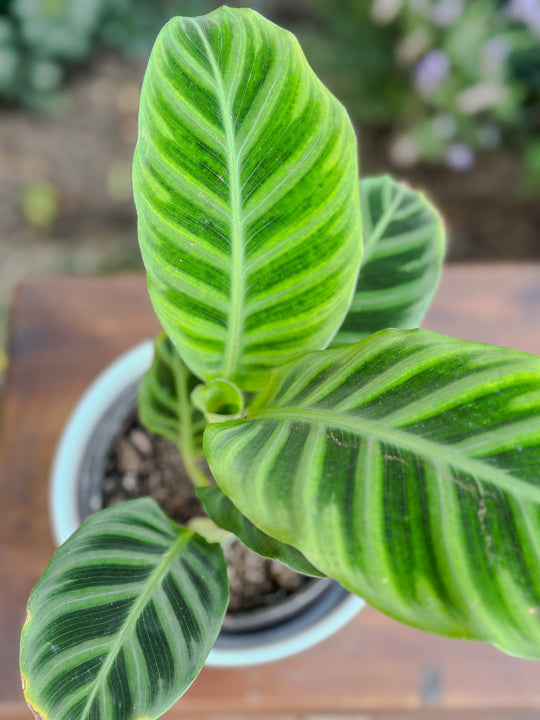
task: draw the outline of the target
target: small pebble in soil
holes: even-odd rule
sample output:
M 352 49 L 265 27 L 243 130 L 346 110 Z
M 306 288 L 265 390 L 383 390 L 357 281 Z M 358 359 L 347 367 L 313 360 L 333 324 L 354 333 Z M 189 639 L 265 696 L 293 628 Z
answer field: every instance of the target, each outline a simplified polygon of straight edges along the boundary
M 152 451 L 152 443 L 150 439 L 147 434 L 138 428 L 134 428 L 129 435 L 129 439 L 133 446 L 144 456 L 151 455 Z
M 119 470 L 123 473 L 136 473 L 139 471 L 141 464 L 141 459 L 139 454 L 131 442 L 127 439 L 120 439 L 117 450 L 117 461 Z
M 135 472 L 128 471 L 124 474 L 122 478 L 122 487 L 128 492 L 136 490 L 137 486 L 137 476 Z

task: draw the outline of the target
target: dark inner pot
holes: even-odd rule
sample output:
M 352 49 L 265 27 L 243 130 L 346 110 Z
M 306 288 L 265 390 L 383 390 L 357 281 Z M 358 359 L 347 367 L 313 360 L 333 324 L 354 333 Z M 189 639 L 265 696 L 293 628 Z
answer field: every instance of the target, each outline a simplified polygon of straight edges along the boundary
M 175 445 L 166 439 L 155 436 L 142 427 L 135 412 L 131 412 L 123 424 L 120 432 L 111 446 L 106 458 L 102 488 L 103 508 L 120 502 L 144 496 L 150 496 L 156 500 L 166 514 L 178 524 L 185 525 L 191 518 L 205 515 L 202 506 L 196 497 Z M 223 548 L 228 563 L 228 573 L 231 590 L 228 613 L 238 613 L 278 603 L 310 582 L 308 578 L 293 571 L 278 561 L 263 558 L 249 550 L 236 539 Z
M 136 407 L 137 384 L 126 389 L 120 398 L 115 400 L 100 423 L 83 466 L 83 478 L 80 496 L 81 513 L 83 518 L 99 509 L 142 496 L 150 496 L 156 500 L 166 514 L 177 523 L 185 525 L 191 518 L 205 514 L 193 490 L 176 447 L 172 442 L 149 433 L 139 422 Z M 328 591 L 331 581 L 315 579 L 296 573 L 278 561 L 263 558 L 246 548 L 236 539 L 223 549 L 227 560 L 231 594 L 227 614 L 223 627 L 224 631 L 244 632 L 274 624 L 295 616 Z M 101 478 L 100 484 L 96 486 L 96 478 Z

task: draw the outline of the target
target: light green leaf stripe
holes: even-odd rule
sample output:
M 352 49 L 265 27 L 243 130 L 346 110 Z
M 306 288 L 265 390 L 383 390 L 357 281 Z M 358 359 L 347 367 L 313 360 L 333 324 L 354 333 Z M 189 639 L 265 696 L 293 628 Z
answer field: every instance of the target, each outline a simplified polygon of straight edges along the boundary
M 406 623 L 441 635 L 488 640 L 511 654 L 540 659 L 540 359 L 524 353 L 446 337 L 422 330 L 385 330 L 351 347 L 314 353 L 275 372 L 267 390 L 254 403 L 245 420 L 207 426 L 203 443 L 215 479 L 239 510 L 264 532 L 299 549 L 314 565 L 381 610 Z
M 199 672 L 218 635 L 228 602 L 228 585 L 225 561 L 219 545 L 211 545 L 194 533 L 171 522 L 151 499 L 145 498 L 121 504 L 92 516 L 59 549 L 30 596 L 27 621 L 23 630 L 21 644 L 21 670 L 26 700 L 36 715 L 44 720 L 134 720 L 158 718 L 184 693 Z
M 138 404 L 140 420 L 149 431 L 166 438 L 178 445 L 183 456 L 202 456 L 202 434 L 206 423 L 201 412 L 194 408 L 190 400 L 190 394 L 201 381 L 192 374 L 183 362 L 174 346 L 168 337 L 162 333 L 154 340 L 154 359 L 151 367 L 144 376 L 139 387 Z
M 210 487 L 198 488 L 196 493 L 209 517 L 221 528 L 233 533 L 248 548 L 264 557 L 278 560 L 297 572 L 316 577 L 324 577 L 324 574 L 319 571 L 296 549 L 280 542 L 262 532 L 241 514 L 220 488 L 214 485 Z
M 142 379 L 139 389 L 138 400 L 139 418 L 148 431 L 171 440 L 177 447 L 185 468 L 193 484 L 197 486 L 210 484 L 210 480 L 197 462 L 203 457 L 202 440 L 206 420 L 203 415 L 191 402 L 191 394 L 200 383 L 199 379 L 191 372 L 168 337 L 162 332 L 154 341 L 154 359 L 152 365 Z
M 360 189 L 364 243 L 364 254 L 352 306 L 332 346 L 337 347 L 359 341 L 375 332 L 387 328 L 415 328 L 419 326 L 428 307 L 438 283 L 444 256 L 445 234 L 442 218 L 422 193 L 384 175 L 360 180 Z
M 140 106 L 139 137 L 134 160 L 134 191 L 139 217 L 139 236 L 153 304 L 162 325 L 193 372 L 206 381 L 224 377 L 247 391 L 262 387 L 268 371 L 310 350 L 324 348 L 335 334 L 351 302 L 361 256 L 360 206 L 357 187 L 356 140 L 345 110 L 312 73 L 294 36 L 250 10 L 222 8 L 202 18 L 173 18 L 158 36 L 144 81 Z

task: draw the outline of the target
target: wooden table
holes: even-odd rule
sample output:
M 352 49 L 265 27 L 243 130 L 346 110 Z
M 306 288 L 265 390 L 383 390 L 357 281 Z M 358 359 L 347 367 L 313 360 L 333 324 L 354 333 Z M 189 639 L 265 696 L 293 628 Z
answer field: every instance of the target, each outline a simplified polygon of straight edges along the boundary
M 1 408 L 0 479 L 0 720 L 17 720 L 32 717 L 24 705 L 17 668 L 18 637 L 24 618 L 27 595 L 54 551 L 47 515 L 48 473 L 57 437 L 78 396 L 97 372 L 116 355 L 159 329 L 146 296 L 145 279 L 139 275 L 114 277 L 47 279 L 27 282 L 19 287 L 13 305 L 9 343 L 10 362 Z M 538 720 L 540 716 L 540 664 L 511 658 L 486 645 L 445 640 L 407 628 L 368 607 L 342 632 L 309 652 L 286 661 L 246 670 L 206 670 L 166 718 L 270 717 L 285 720 L 411 720 L 418 717 L 433 720 Z M 505 345 L 540 354 L 540 264 L 533 265 L 457 266 L 446 268 L 439 292 L 424 325 L 447 334 Z

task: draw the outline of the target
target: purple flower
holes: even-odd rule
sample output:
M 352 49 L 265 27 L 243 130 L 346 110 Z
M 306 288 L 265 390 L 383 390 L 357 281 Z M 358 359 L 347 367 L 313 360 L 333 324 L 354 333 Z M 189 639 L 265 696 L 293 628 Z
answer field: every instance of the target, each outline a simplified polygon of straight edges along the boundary
M 509 0 L 505 10 L 507 14 L 511 19 L 524 22 L 535 33 L 540 34 L 540 0 Z
M 494 36 L 487 40 L 482 49 L 482 53 L 486 61 L 491 64 L 497 65 L 505 61 L 511 52 L 511 46 L 509 40 L 505 37 L 500 35 L 498 36 Z
M 450 69 L 450 61 L 446 54 L 440 50 L 436 49 L 428 52 L 418 63 L 414 72 L 414 82 L 417 89 L 421 92 L 427 92 L 433 90 L 438 87 L 443 80 L 447 77 Z
M 459 142 L 456 142 L 451 144 L 447 147 L 445 160 L 448 166 L 457 171 L 463 172 L 469 170 L 473 165 L 475 161 L 475 154 L 472 148 L 467 144 Z

